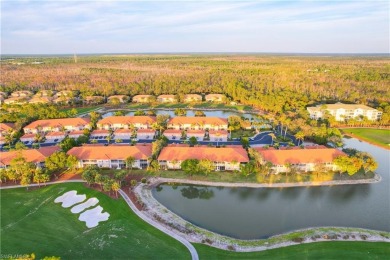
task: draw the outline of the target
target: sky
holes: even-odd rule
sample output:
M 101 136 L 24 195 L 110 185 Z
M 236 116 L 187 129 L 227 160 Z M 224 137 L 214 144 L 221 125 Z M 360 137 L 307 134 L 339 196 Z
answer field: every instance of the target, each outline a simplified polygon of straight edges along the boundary
M 312 0 L 298 1 L 83 1 L 35 1 L 1 0 L 1 54 L 53 54 L 118 53 L 213 52 L 260 52 L 283 53 L 389 53 L 389 1 L 316 1 Z

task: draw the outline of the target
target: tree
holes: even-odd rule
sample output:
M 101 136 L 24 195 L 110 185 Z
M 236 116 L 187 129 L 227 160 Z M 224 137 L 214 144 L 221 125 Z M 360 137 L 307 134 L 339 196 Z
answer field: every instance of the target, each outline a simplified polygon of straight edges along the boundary
M 67 158 L 66 166 L 74 170 L 76 168 L 77 168 L 78 163 L 79 161 L 77 157 L 73 155 L 68 155 Z
M 359 152 L 356 154 L 362 161 L 362 167 L 366 175 L 368 172 L 372 172 L 376 170 L 378 166 L 378 165 L 374 158 L 369 154 L 365 152 Z
M 241 143 L 244 149 L 246 149 L 250 147 L 249 141 L 247 137 L 242 137 L 241 139 Z
M 145 116 L 145 112 L 142 110 L 138 110 L 134 112 L 134 116 Z
M 25 145 L 25 144 L 21 142 L 17 142 L 15 145 L 15 150 L 25 150 L 29 148 Z
M 249 161 L 248 163 L 240 165 L 240 168 L 241 174 L 245 176 L 246 177 L 252 174 L 256 171 L 256 167 L 253 161 Z
M 45 159 L 45 167 L 51 171 L 56 171 L 64 168 L 67 167 L 68 157 L 66 153 L 61 151 L 57 151 Z
M 106 176 L 102 176 L 103 178 L 103 190 L 106 192 L 110 192 L 112 189 L 112 185 L 114 182 L 114 181 Z
M 118 182 L 112 182 L 111 189 L 112 190 L 115 192 L 117 199 L 118 197 L 118 191 L 119 191 L 121 186 L 120 185 Z
M 206 116 L 204 112 L 199 110 L 196 110 L 194 114 L 196 118 L 197 117 L 205 117 Z
M 215 169 L 213 161 L 207 159 L 203 159 L 199 161 L 198 166 L 197 172 L 199 172 L 203 173 L 207 175 L 213 171 Z
M 97 167 L 95 166 L 87 166 L 84 170 L 82 174 L 82 179 L 86 181 L 89 186 L 95 182 L 95 178 L 96 176 L 99 172 Z
M 36 182 L 40 187 L 40 183 L 45 183 L 49 181 L 50 180 L 50 176 L 41 168 L 37 168 L 34 173 L 33 177 L 33 181 Z
M 239 130 L 241 127 L 241 123 L 242 119 L 238 116 L 232 115 L 233 116 L 229 116 L 228 119 L 229 126 L 231 126 L 230 131 L 235 130 Z
M 101 188 L 102 191 L 103 189 L 103 185 L 107 178 L 107 176 L 105 176 L 99 173 L 96 174 L 94 179 L 95 183 L 99 184 Z
M 177 108 L 174 110 L 174 114 L 177 116 L 186 116 L 187 112 L 187 111 L 181 108 Z
M 114 112 L 114 116 L 124 116 L 125 115 L 124 111 L 120 110 Z
M 80 135 L 77 139 L 76 141 L 77 145 L 81 145 L 87 143 L 88 143 L 89 139 L 88 136 L 87 136 L 83 134 L 84 135 Z
M 305 137 L 305 135 L 303 131 L 300 131 L 298 132 L 294 135 L 295 137 L 298 141 L 298 146 L 299 144 L 299 140 L 300 142 L 301 140 L 302 144 Z
M 90 122 L 91 128 L 96 128 L 97 121 L 98 122 L 101 118 L 101 114 L 98 113 L 94 111 L 90 113 L 90 120 L 91 118 Z
M 38 147 L 40 147 L 40 145 L 45 138 L 43 134 L 39 133 L 36 133 L 34 137 L 34 142 L 38 144 Z
M 154 174 L 158 172 L 159 172 L 160 168 L 160 166 L 158 162 L 159 161 L 153 160 L 152 160 L 149 165 L 147 169 L 148 172 Z
M 68 136 L 66 137 L 60 142 L 59 146 L 60 146 L 62 151 L 66 153 L 67 152 L 72 148 L 78 145 L 76 140 L 72 138 L 69 138 Z
M 188 174 L 191 175 L 198 172 L 198 168 L 199 160 L 195 159 L 189 159 L 182 161 L 181 165 L 181 169 Z
M 133 165 L 136 160 L 133 156 L 130 156 L 125 159 L 126 167 L 128 170 L 129 168 L 131 173 Z
M 14 137 L 16 133 L 17 132 L 13 129 L 9 129 L 8 132 L 7 130 L 3 137 L 6 144 L 7 143 L 10 150 L 11 146 L 11 145 L 14 139 Z
M 267 135 L 270 136 L 272 140 L 271 141 L 271 146 L 272 146 L 274 141 L 276 138 L 275 134 L 274 133 L 271 133 Z
M 198 144 L 198 140 L 196 139 L 197 138 L 193 136 L 189 138 L 189 142 L 190 146 L 194 146 L 194 145 Z
M 116 171 L 115 174 L 114 178 L 119 181 L 119 183 L 121 186 L 123 181 L 128 175 L 128 171 L 124 170 L 119 170 L 121 171 Z

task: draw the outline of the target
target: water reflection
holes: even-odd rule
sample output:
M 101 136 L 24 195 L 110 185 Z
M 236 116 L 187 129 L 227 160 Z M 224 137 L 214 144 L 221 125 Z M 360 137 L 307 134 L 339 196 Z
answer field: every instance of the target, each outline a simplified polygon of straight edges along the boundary
M 181 188 L 180 191 L 182 196 L 188 199 L 195 199 L 200 198 L 198 199 L 208 200 L 214 197 L 214 191 L 210 188 L 206 187 L 202 187 L 188 186 L 189 187 Z
M 179 184 L 178 189 L 170 188 L 163 189 L 166 185 L 161 185 L 152 191 L 156 199 L 172 211 L 193 223 L 200 226 L 218 233 L 242 239 L 257 239 L 295 230 L 311 227 L 333 226 L 366 228 L 378 230 L 390 231 L 390 191 L 388 151 L 351 139 L 346 140 L 347 146 L 369 152 L 373 155 L 378 162 L 378 172 L 382 177 L 382 182 L 374 184 L 322 186 L 286 188 L 245 188 L 209 187 Z

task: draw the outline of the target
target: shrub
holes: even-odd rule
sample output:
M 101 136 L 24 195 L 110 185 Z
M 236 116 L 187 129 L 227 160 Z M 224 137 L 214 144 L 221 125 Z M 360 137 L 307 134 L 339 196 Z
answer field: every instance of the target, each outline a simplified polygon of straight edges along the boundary
M 134 187 L 135 186 L 137 185 L 137 180 L 134 179 L 130 181 L 130 185 Z
M 142 178 L 141 181 L 141 183 L 145 184 L 147 180 L 146 178 Z

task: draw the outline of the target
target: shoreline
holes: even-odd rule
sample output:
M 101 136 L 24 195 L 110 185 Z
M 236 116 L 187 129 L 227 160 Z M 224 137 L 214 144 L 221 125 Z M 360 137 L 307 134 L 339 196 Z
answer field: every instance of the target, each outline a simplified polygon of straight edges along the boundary
M 191 223 L 174 213 L 159 202 L 153 197 L 152 190 L 157 183 L 163 183 L 157 178 L 148 184 L 140 184 L 134 189 L 137 199 L 145 206 L 141 212 L 144 216 L 156 222 L 192 243 L 198 243 L 225 250 L 241 252 L 251 252 L 260 251 L 305 243 L 321 242 L 326 241 L 360 241 L 383 242 L 390 242 L 390 232 L 371 230 L 359 228 L 333 227 L 312 227 L 276 235 L 270 237 L 265 239 L 245 240 L 228 237 L 202 228 Z
M 343 133 L 344 136 L 348 136 L 350 138 L 354 138 L 360 141 L 365 142 L 378 147 L 383 148 L 387 150 L 390 150 L 390 146 L 382 145 L 384 144 L 375 143 L 363 137 L 350 133 Z
M 149 186 L 155 187 L 163 183 L 177 183 L 199 185 L 203 186 L 226 187 L 231 187 L 254 188 L 273 188 L 296 187 L 324 186 L 345 185 L 351 185 L 366 184 L 379 183 L 383 178 L 378 174 L 376 172 L 374 178 L 370 179 L 352 180 L 339 180 L 319 182 L 304 182 L 296 183 L 298 182 L 290 183 L 240 183 L 222 182 L 202 181 L 183 179 L 156 177 L 149 179 Z

